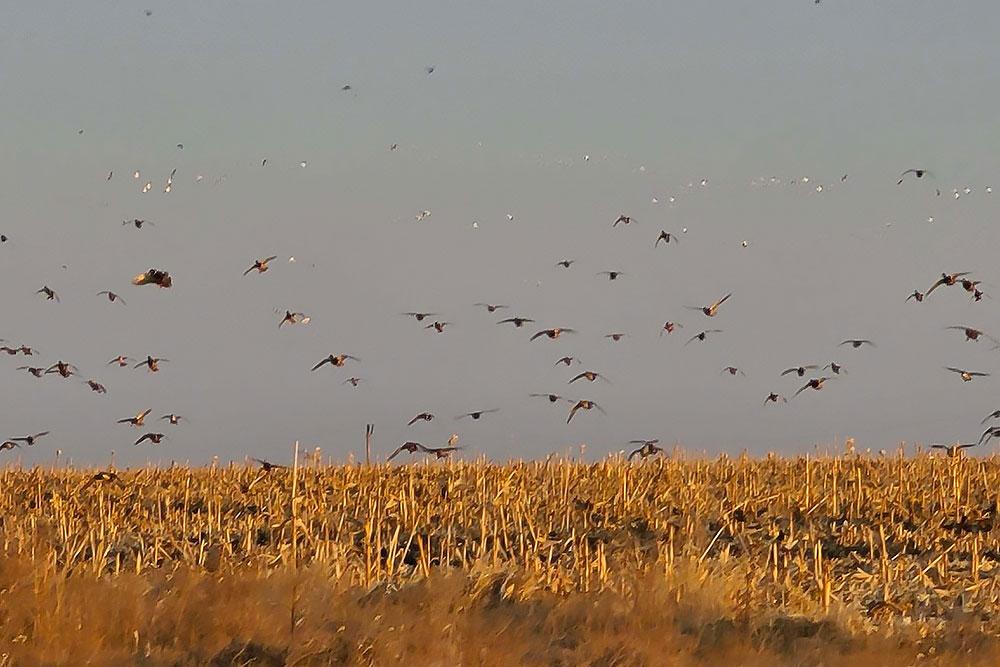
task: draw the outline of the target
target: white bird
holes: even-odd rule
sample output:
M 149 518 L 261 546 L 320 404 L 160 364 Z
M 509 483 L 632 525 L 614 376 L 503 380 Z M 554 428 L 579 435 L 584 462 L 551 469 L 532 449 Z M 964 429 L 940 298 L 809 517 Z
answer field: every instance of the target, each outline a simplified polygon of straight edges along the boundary
M 145 194 L 146 193 L 150 191 L 151 187 L 151 181 L 147 181 L 147 182 L 143 187 L 141 192 Z

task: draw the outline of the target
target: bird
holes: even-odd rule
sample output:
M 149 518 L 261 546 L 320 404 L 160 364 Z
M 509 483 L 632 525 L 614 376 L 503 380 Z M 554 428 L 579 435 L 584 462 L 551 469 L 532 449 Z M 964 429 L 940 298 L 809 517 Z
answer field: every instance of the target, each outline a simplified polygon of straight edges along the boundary
M 90 388 L 93 392 L 100 394 L 106 394 L 107 390 L 105 386 L 94 380 L 92 379 L 85 381 L 85 382 Z
M 992 419 L 996 419 L 1000 418 L 1000 410 L 995 410 L 988 415 L 982 420 L 981 424 L 985 424 L 988 421 Z
M 425 452 L 427 448 L 417 442 L 407 441 L 395 449 L 387 458 L 387 462 L 393 460 L 396 456 L 405 451 L 410 453 Z
M 33 348 L 28 346 L 22 345 L 16 350 L 26 356 L 33 356 L 34 352 Z
M 964 290 L 970 293 L 978 292 L 977 286 L 983 282 L 981 281 L 976 281 L 968 279 L 962 279 L 960 283 Z
M 418 322 L 422 322 L 425 318 L 438 316 L 438 313 L 420 312 L 408 312 L 403 315 L 414 317 Z
M 424 327 L 426 329 L 434 329 L 436 333 L 443 333 L 445 327 L 451 325 L 451 322 L 446 322 L 436 321 Z
M 926 175 L 931 175 L 930 172 L 925 169 L 912 168 L 906 170 L 901 173 L 898 181 L 896 185 L 901 185 L 903 182 L 907 174 L 913 173 L 916 178 L 919 179 Z
M 532 393 L 528 395 L 531 397 L 541 397 L 546 398 L 550 403 L 554 403 L 565 400 L 570 400 L 556 394 Z
M 659 439 L 653 439 L 651 440 L 632 440 L 628 442 L 632 445 L 641 445 L 629 454 L 627 460 L 630 461 L 637 456 L 644 460 L 645 458 L 664 452 L 663 448 L 658 446 Z
M 787 399 L 784 397 L 774 392 L 770 392 L 764 400 L 763 404 L 765 405 L 769 402 L 777 403 L 780 399 L 781 402 L 787 403 Z
M 159 372 L 159 364 L 162 362 L 169 362 L 168 359 L 154 357 L 147 355 L 146 359 L 134 365 L 133 368 L 137 369 L 143 366 L 146 366 L 149 372 Z
M 824 384 L 829 378 L 825 376 L 822 377 L 810 379 L 807 383 L 800 388 L 793 394 L 793 398 L 797 397 L 802 392 L 807 389 L 819 390 L 823 388 Z
M 855 349 L 857 349 L 866 344 L 876 348 L 876 346 L 871 340 L 863 339 L 848 339 L 841 342 L 837 347 L 849 344 Z
M 335 355 L 331 354 L 312 367 L 312 371 L 316 370 L 328 363 L 336 367 L 343 367 L 348 359 L 349 360 L 360 362 L 360 359 L 354 356 L 347 354 L 341 354 Z
M 425 71 L 427 75 L 428 75 L 432 74 L 435 70 L 435 66 L 431 65 L 425 67 Z
M 976 377 L 986 377 L 990 376 L 990 373 L 969 371 L 953 367 L 944 367 L 948 370 L 959 374 L 963 381 L 966 382 L 972 381 Z
M 576 413 L 581 409 L 586 410 L 596 409 L 603 414 L 606 414 L 604 410 L 596 402 L 589 400 L 578 400 L 571 409 L 567 419 L 567 424 L 571 422 Z
M 66 363 L 60 360 L 45 370 L 45 374 L 58 373 L 62 378 L 67 378 L 79 372 L 78 370 L 74 365 Z
M 666 232 L 665 230 L 661 230 L 657 238 L 654 243 L 654 248 L 658 246 L 661 240 L 667 244 L 672 242 L 677 243 L 678 239 L 676 235 L 671 233 Z
M 616 342 L 620 341 L 620 340 L 628 335 L 626 333 L 618 332 L 614 332 L 605 335 L 604 337 Z
M 626 274 L 622 271 L 602 271 L 596 275 L 607 275 L 609 280 L 612 281 L 617 280 L 621 276 Z
M 699 310 L 709 317 L 713 317 L 717 314 L 719 307 L 729 299 L 732 295 L 732 293 L 728 293 L 723 297 L 715 302 L 707 306 L 686 306 L 686 308 L 694 310 Z
M 49 431 L 44 431 L 34 434 L 21 437 L 16 437 L 10 438 L 11 441 L 18 442 L 22 442 L 30 446 L 34 446 L 37 440 L 49 434 Z
M 60 302 L 60 299 L 56 292 L 54 291 L 46 285 L 40 289 L 36 291 L 36 294 L 44 294 L 47 300 L 55 300 L 56 302 Z
M 160 444 L 165 436 L 163 433 L 155 433 L 151 432 L 142 435 L 135 441 L 134 445 L 138 445 L 147 440 L 148 440 L 155 445 Z
M 557 262 L 556 266 L 568 269 L 576 260 L 566 259 Z
M 168 420 L 170 425 L 179 425 L 180 421 L 185 420 L 186 422 L 186 419 L 180 415 L 170 413 L 160 417 L 160 420 Z
M 705 341 L 708 334 L 713 333 L 721 333 L 723 330 L 713 329 L 708 329 L 696 334 L 686 341 L 685 345 L 696 340 L 701 341 Z
M 912 299 L 919 303 L 923 301 L 925 295 L 918 290 L 914 290 L 906 299 L 907 302 Z
M 127 305 L 124 299 L 119 295 L 111 291 L 104 290 L 97 293 L 98 296 L 106 296 L 110 302 L 115 303 L 113 302 L 119 301 L 123 305 Z
M 287 465 L 278 464 L 262 459 L 257 458 L 253 457 L 252 460 L 257 463 L 260 467 L 265 473 L 269 473 L 277 469 L 287 469 Z
M 271 256 L 266 258 L 254 260 L 252 264 L 243 274 L 244 277 L 255 270 L 260 274 L 266 272 L 269 268 L 268 264 L 277 258 L 277 256 Z
M 138 412 L 134 416 L 127 418 L 117 420 L 117 424 L 129 424 L 132 426 L 140 427 L 144 425 L 145 418 L 150 414 L 151 408 Z
M 805 365 L 801 366 L 785 369 L 787 370 L 782 371 L 781 376 L 787 375 L 792 373 L 796 373 L 799 377 L 803 377 L 807 370 L 814 370 L 818 368 L 818 365 Z
M 953 445 L 935 444 L 929 445 L 933 449 L 940 449 L 945 450 L 948 457 L 951 458 L 955 458 L 961 456 L 962 450 L 976 446 L 978 443 L 964 444 L 959 444 L 957 443 Z
M 116 483 L 119 487 L 124 488 L 124 484 L 117 473 L 110 471 L 99 471 L 91 476 L 75 493 L 80 493 L 96 483 Z
M 423 447 L 422 452 L 435 455 L 437 459 L 447 458 L 454 452 L 463 449 L 461 446 L 445 446 L 443 447 Z
M 569 380 L 567 384 L 571 384 L 579 380 L 584 379 L 590 382 L 593 382 L 599 379 L 609 383 L 611 382 L 606 377 L 599 373 L 589 370 L 580 373 L 570 380 Z
M 408 422 L 407 426 L 411 426 L 420 421 L 424 421 L 428 422 L 432 421 L 436 417 L 431 413 L 425 412 L 421 412 L 416 415 Z
M 980 330 L 962 325 L 957 326 L 949 326 L 945 328 L 948 330 L 958 330 L 963 331 L 966 341 L 977 341 L 981 338 L 985 338 L 997 345 L 1000 345 L 1000 340 Z
M 489 303 L 479 302 L 473 305 L 480 307 L 484 307 L 489 313 L 493 313 L 500 309 L 505 309 L 509 307 L 506 305 L 493 304 Z
M 669 334 L 673 332 L 675 328 L 683 328 L 683 325 L 670 321 L 666 321 L 660 331 L 661 338 L 664 333 Z
M 499 412 L 498 407 L 493 409 L 481 410 L 471 412 L 456 416 L 455 419 L 457 420 L 465 418 L 470 418 L 474 421 L 478 421 L 483 415 L 488 414 Z
M 557 366 L 560 364 L 567 366 L 571 366 L 575 362 L 580 363 L 578 359 L 574 357 L 570 356 L 564 356 L 556 361 L 554 365 Z
M 627 225 L 633 223 L 633 218 L 630 216 L 624 214 L 620 214 L 614 222 L 612 226 L 615 227 L 620 223 Z
M 530 338 L 531 342 L 543 336 L 547 337 L 551 340 L 555 340 L 565 333 L 575 333 L 575 329 L 560 327 L 553 327 L 555 328 L 546 329 L 539 331 Z
M 497 324 L 504 324 L 509 323 L 513 324 L 515 328 L 519 328 L 523 327 L 527 323 L 534 323 L 535 320 L 528 318 L 517 316 L 504 319 L 497 322 Z
M 835 375 L 839 375 L 842 373 L 846 374 L 848 372 L 840 365 L 835 362 L 831 362 L 829 365 L 824 366 L 822 370 L 830 369 Z
M 720 374 L 724 374 L 728 372 L 732 376 L 741 375 L 745 377 L 746 376 L 745 372 L 734 366 L 725 366 L 720 372 Z
M 37 378 L 41 378 L 45 373 L 45 369 L 38 367 L 22 366 L 17 368 L 17 370 L 25 370 L 32 375 Z
M 990 439 L 996 437 L 1000 437 L 1000 426 L 994 426 L 985 430 L 982 434 L 976 445 L 980 445 L 988 443 Z
M 143 226 L 156 226 L 153 222 L 142 219 L 135 218 L 131 220 L 124 220 L 122 224 L 125 226 L 133 226 L 137 229 L 141 230 Z
M 0 347 L 0 352 L 4 352 L 11 356 L 16 355 L 20 349 L 11 347 L 5 345 Z
M 129 357 L 124 355 L 120 355 L 107 362 L 106 366 L 107 365 L 117 364 L 120 367 L 125 367 L 133 360 Z
M 150 268 L 144 272 L 136 275 L 132 280 L 132 284 L 138 286 L 150 284 L 156 285 L 162 288 L 170 288 L 172 285 L 172 279 L 169 272 L 153 268 Z
M 291 325 L 300 324 L 308 324 L 311 318 L 303 313 L 286 310 L 282 319 L 279 323 L 279 329 L 285 324 L 287 323 Z
M 20 444 L 16 442 L 10 440 L 6 440 L 0 444 L 0 451 L 11 450 L 15 448 L 20 448 Z
M 964 276 L 969 275 L 970 272 L 959 272 L 950 274 L 942 273 L 940 278 L 928 289 L 924 295 L 926 297 L 930 295 L 934 290 L 941 286 L 953 286 Z

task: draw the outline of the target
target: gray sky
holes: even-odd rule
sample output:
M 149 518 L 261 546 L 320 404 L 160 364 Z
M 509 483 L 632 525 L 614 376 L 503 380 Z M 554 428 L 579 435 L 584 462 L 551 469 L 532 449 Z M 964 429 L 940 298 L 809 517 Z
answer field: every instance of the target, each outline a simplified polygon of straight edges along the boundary
M 971 303 L 960 287 L 937 291 L 924 304 L 903 303 L 909 291 L 928 288 L 941 271 L 973 271 L 1000 298 L 995 220 L 1000 187 L 997 108 L 1000 8 L 989 2 L 658 3 L 421 3 L 417 6 L 326 3 L 199 3 L 183 1 L 148 5 L 106 2 L 66 7 L 28 3 L 5 9 L 0 54 L 1 231 L 12 239 L 0 248 L 1 337 L 40 348 L 40 357 L 0 357 L 2 436 L 52 430 L 35 448 L 0 453 L 6 461 L 47 461 L 58 447 L 76 462 L 102 464 L 114 450 L 119 463 L 260 456 L 284 461 L 295 438 L 339 458 L 361 447 L 364 423 L 374 422 L 380 452 L 411 438 L 433 446 L 457 431 L 473 456 L 536 457 L 585 442 L 593 455 L 619 450 L 631 438 L 656 437 L 696 450 L 794 453 L 850 435 L 863 447 L 976 438 L 979 419 L 998 406 L 996 377 L 964 384 L 943 365 L 1000 372 L 1000 354 L 942 328 L 962 323 L 1000 334 L 1000 301 Z M 850 374 L 785 405 L 760 405 L 770 390 L 790 396 L 803 382 L 777 374 L 789 365 L 841 362 Z M 156 450 L 131 444 L 141 432 L 113 422 L 146 407 L 190 417 L 186 426 L 152 425 L 171 437 Z M 62 358 L 108 386 L 108 396 L 93 395 L 79 380 L 35 379 L 15 367 Z M 547 391 L 596 400 L 609 414 L 582 413 L 566 426 L 567 410 L 526 396 Z M 171 359 L 158 374 L 103 365 L 118 353 Z M 437 311 L 455 325 L 438 336 L 399 314 L 412 309 Z M 171 290 L 130 286 L 130 277 L 152 265 L 172 272 Z M 308 372 L 324 355 L 343 352 L 363 358 L 357 367 Z M 310 313 L 310 325 L 279 330 L 275 307 Z M 733 297 L 712 320 L 682 306 L 708 303 L 731 290 Z M 527 340 L 539 328 L 560 325 L 580 330 L 555 342 Z M 240 277 L 253 257 L 280 255 L 268 274 Z M 565 383 L 583 368 L 605 373 L 614 384 Z M 926 166 L 936 179 L 895 184 L 899 171 Z M 476 423 L 453 421 L 454 415 L 486 407 L 503 410 Z M 515 313 L 539 324 L 516 331 L 493 323 Z M 682 235 L 680 245 L 652 249 L 660 228 Z M 725 330 L 713 340 L 684 346 L 686 339 L 708 326 Z M 878 349 L 836 348 L 847 337 L 873 338 Z M 480 300 L 512 305 L 493 316 L 471 305 Z M 127 308 L 97 298 L 102 288 L 122 293 Z M 406 420 L 425 409 L 439 418 L 407 429 Z M 61 294 L 58 305 L 33 294 L 45 283 Z M 564 353 L 581 357 L 583 367 L 552 367 Z M 670 318 L 686 327 L 661 339 L 658 328 Z M 120 225 L 135 216 L 157 223 L 140 231 Z M 613 284 L 594 274 L 611 268 L 628 272 Z M 639 222 L 612 230 L 611 223 L 623 211 Z M 340 383 L 352 374 L 366 379 L 356 390 Z M 629 332 L 619 344 L 601 337 L 612 330 Z M 564 256 L 579 261 L 568 271 L 553 267 Z M 719 376 L 729 363 L 749 377 Z M 162 188 L 172 168 L 178 169 L 170 195 Z M 955 201 L 952 187 L 973 189 Z

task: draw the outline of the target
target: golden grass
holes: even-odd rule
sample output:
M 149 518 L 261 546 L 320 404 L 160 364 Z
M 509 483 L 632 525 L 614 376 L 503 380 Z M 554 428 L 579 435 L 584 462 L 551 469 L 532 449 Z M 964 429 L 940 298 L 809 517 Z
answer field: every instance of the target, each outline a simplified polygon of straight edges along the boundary
M 1000 571 L 1000 545 L 994 523 L 1000 486 L 1000 460 L 889 456 L 690 460 L 674 458 L 631 465 L 615 457 L 591 465 L 560 459 L 532 463 L 444 462 L 402 466 L 308 465 L 267 473 L 246 466 L 120 470 L 122 485 L 102 481 L 81 489 L 94 472 L 63 469 L 0 470 L 0 664 L 390 664 L 685 665 L 728 661 L 740 664 L 911 664 L 922 659 L 969 664 L 1000 658 L 997 575 Z

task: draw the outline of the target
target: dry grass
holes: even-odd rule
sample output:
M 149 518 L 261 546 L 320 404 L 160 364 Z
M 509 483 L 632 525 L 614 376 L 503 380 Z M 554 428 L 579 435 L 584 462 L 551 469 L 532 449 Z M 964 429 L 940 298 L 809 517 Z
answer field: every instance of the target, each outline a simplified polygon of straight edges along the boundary
M 631 465 L 614 458 L 592 465 L 565 460 L 505 464 L 449 462 L 398 467 L 315 464 L 264 473 L 249 467 L 120 470 L 122 485 L 98 482 L 80 490 L 92 473 L 63 469 L 0 470 L 0 664 L 360 664 L 609 665 L 718 664 L 889 664 L 990 662 L 1000 657 L 997 575 L 1000 571 L 1000 544 L 994 524 L 1000 486 L 1000 460 L 846 456 L 821 458 L 685 460 L 677 457 Z

